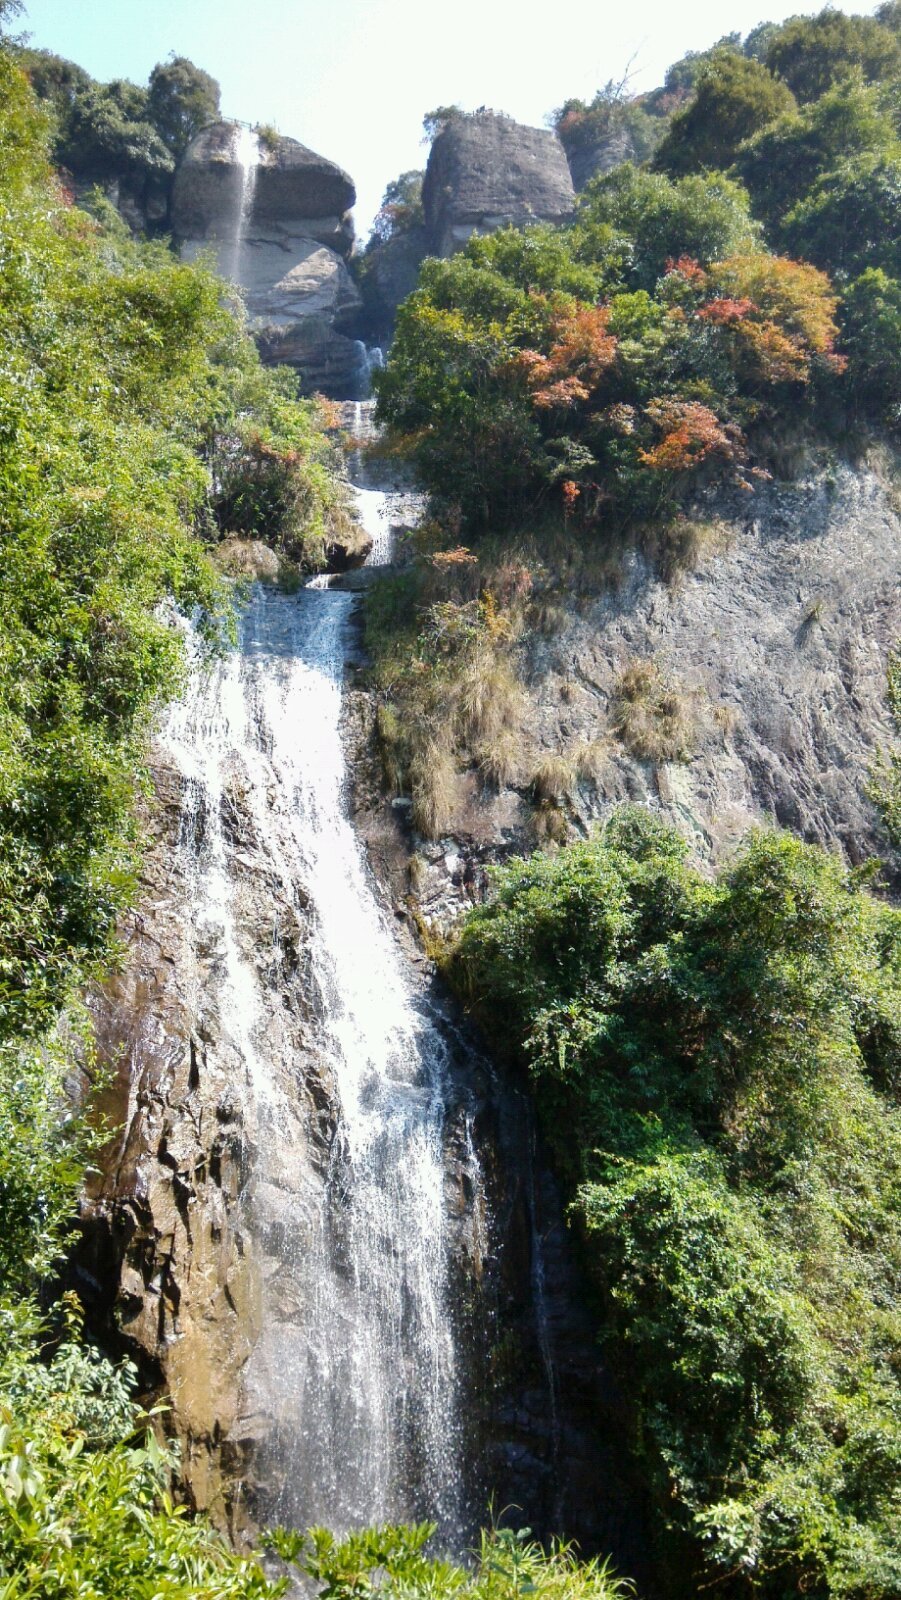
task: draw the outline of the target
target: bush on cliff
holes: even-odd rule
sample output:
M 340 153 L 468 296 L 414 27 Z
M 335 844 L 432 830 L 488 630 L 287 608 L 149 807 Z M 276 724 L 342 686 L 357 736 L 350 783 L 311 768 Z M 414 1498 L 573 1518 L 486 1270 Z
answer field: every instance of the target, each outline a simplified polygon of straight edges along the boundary
M 593 841 L 498 871 L 492 902 L 468 915 L 447 970 L 501 1050 L 526 1072 L 581 1230 L 607 1356 L 632 1397 L 635 1446 L 657 1488 L 663 1521 L 693 1536 L 699 1565 L 693 1580 L 727 1595 L 785 1596 L 801 1592 L 872 1600 L 901 1590 L 897 1523 L 901 1494 L 901 1325 L 901 1120 L 901 914 L 872 899 L 837 859 L 780 833 L 756 833 L 714 883 L 692 870 L 679 836 L 638 808 L 618 813 Z
M 672 180 L 626 167 L 589 185 L 574 222 L 565 229 L 508 230 L 472 243 L 454 260 L 426 262 L 418 289 L 402 307 L 389 363 L 378 379 L 378 413 L 413 458 L 425 486 L 447 507 L 457 507 L 470 530 L 517 525 L 555 508 L 574 528 L 620 528 L 667 515 L 692 483 L 715 476 L 744 482 L 767 465 L 752 452 L 765 431 L 797 425 L 803 416 L 814 416 L 822 388 L 844 365 L 835 352 L 837 300 L 826 276 L 812 267 L 760 251 L 743 190 L 720 175 Z

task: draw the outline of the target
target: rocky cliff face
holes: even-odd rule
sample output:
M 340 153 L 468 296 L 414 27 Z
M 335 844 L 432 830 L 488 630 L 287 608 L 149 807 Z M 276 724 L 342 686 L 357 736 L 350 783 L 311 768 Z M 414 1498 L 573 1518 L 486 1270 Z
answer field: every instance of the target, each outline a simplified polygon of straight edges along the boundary
M 524 126 L 492 112 L 451 118 L 432 144 L 423 190 L 430 253 L 445 256 L 460 248 L 472 234 L 490 232 L 507 223 L 522 225 L 534 220 L 562 221 L 571 213 L 574 202 L 573 185 L 563 147 L 554 132 Z
M 365 387 L 364 356 L 351 332 L 362 302 L 346 263 L 355 241 L 350 210 L 356 197 L 352 181 L 341 168 L 286 136 L 257 138 L 253 152 L 256 162 L 250 177 L 240 161 L 236 125 L 221 122 L 204 129 L 190 144 L 174 180 L 171 223 L 183 255 L 191 260 L 202 250 L 213 248 L 224 276 L 233 278 L 244 289 L 251 322 L 266 359 L 295 366 L 308 392 L 318 391 L 339 398 L 351 398 Z
M 396 810 L 379 846 L 383 869 L 401 890 L 411 848 L 426 863 L 417 892 L 423 914 L 441 926 L 470 902 L 481 864 L 534 849 L 549 818 L 557 835 L 583 836 L 616 805 L 629 800 L 649 805 L 683 831 L 701 863 L 722 861 L 752 825 L 771 822 L 844 854 L 854 864 L 888 845 L 865 787 L 877 750 L 894 736 L 886 701 L 886 664 L 901 635 L 901 533 L 897 493 L 883 469 L 836 466 L 788 484 L 762 486 L 754 495 L 723 494 L 698 511 L 702 519 L 685 533 L 682 549 L 646 554 L 633 549 L 552 574 L 535 595 L 531 626 L 518 646 L 519 670 L 527 694 L 520 732 L 520 770 L 499 792 L 487 788 L 475 770 L 462 773 L 454 819 L 445 838 L 432 843 L 404 838 L 403 810 Z M 557 761 L 556 796 L 535 811 L 531 775 L 550 759 Z M 367 814 L 375 803 L 370 792 L 360 800 Z
M 128 945 L 128 962 L 93 1000 L 98 1047 L 114 1078 L 102 1107 L 116 1132 L 89 1187 L 82 1208 L 83 1241 L 75 1260 L 76 1285 L 94 1323 L 138 1361 L 145 1390 L 162 1392 L 172 1402 L 171 1421 L 182 1451 L 182 1477 L 190 1498 L 225 1525 L 240 1526 L 223 1471 L 223 1448 L 233 1467 L 237 1446 L 225 1444 L 237 1422 L 241 1373 L 259 1333 L 262 1261 L 251 1253 L 243 1200 L 249 1176 L 254 1136 L 239 1089 L 241 1068 L 223 1037 L 220 1019 L 198 1013 L 195 996 L 203 975 L 218 955 L 194 936 L 176 853 L 183 801 L 181 776 L 161 759 L 154 767 L 153 842 L 144 863 L 140 907 L 123 931 Z
M 641 160 L 633 138 L 628 128 L 618 128 L 591 144 L 573 144 L 566 152 L 573 183 L 577 192 L 581 192 L 592 178 L 606 174 L 625 162 Z

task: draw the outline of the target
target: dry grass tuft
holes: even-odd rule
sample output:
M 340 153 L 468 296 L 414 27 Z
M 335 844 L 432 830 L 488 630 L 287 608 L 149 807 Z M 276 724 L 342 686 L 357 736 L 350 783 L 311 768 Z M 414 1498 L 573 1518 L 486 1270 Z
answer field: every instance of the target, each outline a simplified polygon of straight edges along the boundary
M 523 692 L 506 657 L 485 650 L 479 652 L 468 665 L 462 677 L 457 694 L 457 727 L 460 738 L 468 745 L 480 740 L 495 741 L 503 731 L 514 731 L 519 725 L 523 707 Z
M 449 830 L 458 795 L 457 770 L 452 751 L 444 744 L 435 739 L 426 739 L 411 757 L 409 772 L 412 826 L 425 839 L 435 839 Z
M 609 763 L 610 757 L 610 748 L 608 739 L 603 738 L 586 742 L 575 746 L 571 755 L 575 773 L 578 781 L 594 784 L 598 783 Z
M 543 756 L 532 776 L 531 791 L 536 801 L 558 804 L 572 794 L 576 780 L 576 772 L 573 759 L 570 755 L 559 752 L 549 752 Z
M 717 728 L 722 732 L 725 741 L 734 731 L 739 721 L 739 713 L 737 708 L 727 702 L 721 702 L 713 708 L 713 720 Z
M 518 730 L 503 727 L 494 737 L 481 741 L 474 750 L 480 776 L 487 785 L 499 791 L 516 783 L 520 777 L 523 755 L 521 736 Z
M 555 849 L 566 842 L 569 832 L 569 825 L 567 817 L 561 808 L 552 802 L 546 800 L 540 802 L 533 814 L 532 823 L 534 836 L 539 847 Z
M 397 711 L 392 704 L 383 703 L 378 706 L 376 713 L 376 737 L 384 785 L 387 792 L 397 795 L 403 793 L 404 781 L 403 742 L 401 726 Z
M 615 688 L 613 707 L 613 728 L 628 752 L 637 759 L 661 762 L 688 760 L 696 743 L 698 730 L 693 698 L 668 681 L 659 665 L 651 659 L 643 658 L 632 661 L 620 675 Z

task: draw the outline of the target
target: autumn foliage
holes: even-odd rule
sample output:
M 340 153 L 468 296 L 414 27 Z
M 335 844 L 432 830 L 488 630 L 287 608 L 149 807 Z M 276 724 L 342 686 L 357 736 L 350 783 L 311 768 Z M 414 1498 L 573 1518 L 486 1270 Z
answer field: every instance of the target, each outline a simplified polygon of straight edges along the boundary
M 757 442 L 816 408 L 823 385 L 840 376 L 845 363 L 836 350 L 838 297 L 825 273 L 813 266 L 762 250 L 745 218 L 740 194 L 719 177 L 672 182 L 657 175 L 624 180 L 615 174 L 588 197 L 570 230 L 503 231 L 472 243 L 453 260 L 426 263 L 418 290 L 402 308 L 391 359 L 379 381 L 380 415 L 408 446 L 426 486 L 456 507 L 467 529 L 518 520 L 542 504 L 554 506 L 572 526 L 609 525 L 665 515 L 694 480 L 728 477 L 750 488 L 767 470 Z M 661 250 L 660 232 L 645 233 L 644 203 L 675 240 L 697 240 L 696 249 Z M 618 228 L 635 234 L 625 245 L 608 221 L 615 202 Z M 593 276 L 599 290 L 591 300 L 568 285 L 589 287 Z
M 519 357 L 519 366 L 526 375 L 534 405 L 542 410 L 565 409 L 587 399 L 616 358 L 617 339 L 608 332 L 609 306 L 586 306 L 577 304 L 559 312 L 551 322 L 551 347 L 546 355 L 531 349 L 524 350 Z
M 646 409 L 646 415 L 661 433 L 660 441 L 649 450 L 640 449 L 639 456 L 642 463 L 656 472 L 680 473 L 689 471 L 715 455 L 726 461 L 736 461 L 740 451 L 736 430 L 724 427 L 710 408 L 696 401 L 666 399 L 652 402 Z

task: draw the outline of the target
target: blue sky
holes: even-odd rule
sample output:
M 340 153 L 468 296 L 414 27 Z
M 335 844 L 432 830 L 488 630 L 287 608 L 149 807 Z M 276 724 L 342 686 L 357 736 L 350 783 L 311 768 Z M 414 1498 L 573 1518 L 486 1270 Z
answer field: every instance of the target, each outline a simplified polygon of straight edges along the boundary
M 346 167 L 358 185 L 357 230 L 365 234 L 387 182 L 403 170 L 423 165 L 426 153 L 420 142 L 422 115 L 439 104 L 458 103 L 470 110 L 484 103 L 537 126 L 567 97 L 586 97 L 633 62 L 635 90 L 659 83 L 667 65 L 687 50 L 705 48 L 726 31 L 748 31 L 760 21 L 819 9 L 818 5 L 765 4 L 765 0 L 692 0 L 628 0 L 612 5 L 599 0 L 489 0 L 371 0 L 28 0 L 21 24 L 35 44 L 73 59 L 98 78 L 125 77 L 144 83 L 152 66 L 173 51 L 188 56 L 220 80 L 224 115 L 272 124 Z M 854 8 L 872 12 L 875 3 Z

